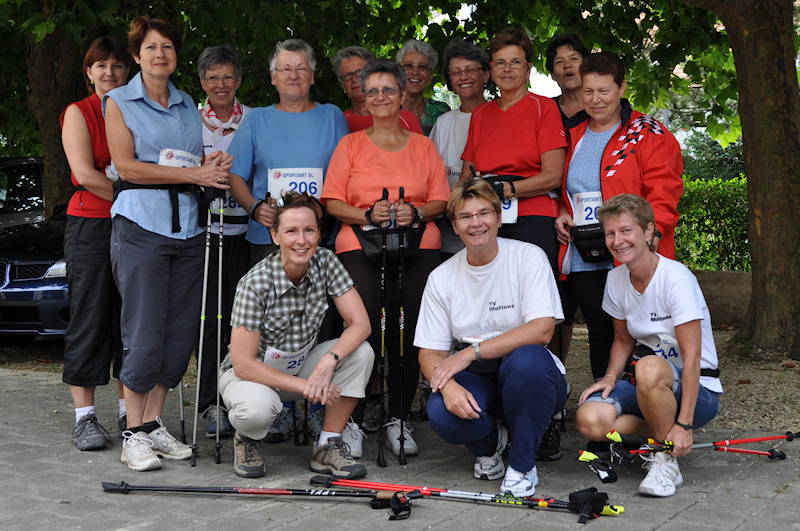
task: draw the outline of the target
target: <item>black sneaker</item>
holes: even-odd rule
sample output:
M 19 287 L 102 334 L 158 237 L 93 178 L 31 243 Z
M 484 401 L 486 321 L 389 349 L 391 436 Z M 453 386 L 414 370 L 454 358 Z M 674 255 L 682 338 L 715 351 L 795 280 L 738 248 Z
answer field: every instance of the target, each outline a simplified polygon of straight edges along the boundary
M 558 426 L 559 421 L 554 419 L 550 421 L 550 422 L 544 434 L 539 448 L 537 451 L 535 456 L 537 461 L 553 461 L 561 459 L 562 455 L 560 447 L 561 439 L 561 435 Z
M 107 430 L 100 425 L 94 413 L 90 413 L 85 416 L 81 417 L 76 423 L 73 430 L 73 439 L 78 449 L 83 451 L 103 449 L 112 440 Z

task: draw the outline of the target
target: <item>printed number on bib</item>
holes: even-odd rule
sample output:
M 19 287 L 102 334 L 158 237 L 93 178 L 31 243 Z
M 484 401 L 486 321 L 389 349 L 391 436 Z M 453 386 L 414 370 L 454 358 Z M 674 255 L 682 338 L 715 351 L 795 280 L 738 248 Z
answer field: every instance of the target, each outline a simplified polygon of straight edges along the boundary
M 595 192 L 583 192 L 572 195 L 573 203 L 573 220 L 576 226 L 581 226 L 594 224 L 599 222 L 597 218 L 597 213 L 599 209 L 603 204 L 601 191 Z
M 165 148 L 160 151 L 158 164 L 161 165 L 175 167 L 187 167 L 191 168 L 200 166 L 202 158 L 189 152 L 170 148 Z
M 287 374 L 295 376 L 300 370 L 309 352 L 314 345 L 315 341 L 313 341 L 299 351 L 295 352 L 287 352 L 271 347 L 267 347 L 264 356 L 264 362 L 269 366 Z
M 285 193 L 289 191 L 308 194 L 320 199 L 323 181 L 323 173 L 322 168 L 280 168 L 268 170 L 268 189 L 272 197 L 279 198 Z
M 655 334 L 638 340 L 638 342 L 649 346 L 655 354 L 671 362 L 677 367 L 682 368 L 682 361 L 678 344 L 677 339 L 666 334 Z
M 517 222 L 518 214 L 518 199 L 506 199 L 508 198 L 502 200 L 501 205 L 502 215 L 501 219 L 503 224 L 512 224 Z

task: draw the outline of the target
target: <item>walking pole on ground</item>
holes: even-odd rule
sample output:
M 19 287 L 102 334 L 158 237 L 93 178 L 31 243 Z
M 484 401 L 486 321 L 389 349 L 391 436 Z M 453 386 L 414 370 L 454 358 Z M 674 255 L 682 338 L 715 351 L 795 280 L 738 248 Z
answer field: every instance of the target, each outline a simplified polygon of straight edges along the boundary
M 197 381 L 195 397 L 195 401 L 193 425 L 193 435 L 191 447 L 192 452 L 191 461 L 191 466 L 195 467 L 198 450 L 197 441 L 198 411 L 200 394 L 200 382 L 202 371 L 202 366 L 204 342 L 204 334 L 206 314 L 206 301 L 210 247 L 211 207 L 209 203 L 207 218 L 204 262 L 203 275 L 203 282 L 201 306 L 200 327 L 197 358 Z M 181 405 L 183 403 L 181 394 Z
M 404 271 L 404 228 L 398 224 L 399 253 L 398 260 L 398 283 L 399 305 L 399 343 L 400 361 L 399 365 L 400 379 L 400 422 L 399 445 L 399 455 L 398 460 L 399 464 L 403 465 L 407 464 L 405 452 L 405 437 L 404 432 L 405 412 L 403 411 L 404 403 L 404 294 L 403 279 Z M 399 187 L 399 205 L 404 205 L 404 187 Z
M 215 442 L 214 446 L 215 450 L 215 463 L 219 465 L 221 461 L 220 426 L 223 420 L 221 416 L 219 388 L 218 384 L 219 376 L 219 369 L 221 361 L 221 347 L 223 334 L 222 317 L 223 299 L 222 301 L 223 287 L 223 242 L 224 210 L 224 194 L 218 193 L 219 207 L 218 262 L 217 291 L 217 313 L 216 317 L 217 321 L 216 362 L 215 392 L 216 402 L 216 425 Z
M 378 369 L 380 402 L 380 424 L 378 442 L 378 451 L 377 466 L 386 468 L 387 464 L 384 453 L 385 440 L 383 423 L 385 418 L 384 386 L 386 350 L 385 343 L 386 319 L 386 288 L 385 284 L 386 264 L 387 242 L 387 223 L 383 222 L 380 229 L 382 234 L 381 243 L 380 293 L 381 301 L 381 339 L 379 365 Z M 388 200 L 388 189 L 383 187 L 382 200 Z

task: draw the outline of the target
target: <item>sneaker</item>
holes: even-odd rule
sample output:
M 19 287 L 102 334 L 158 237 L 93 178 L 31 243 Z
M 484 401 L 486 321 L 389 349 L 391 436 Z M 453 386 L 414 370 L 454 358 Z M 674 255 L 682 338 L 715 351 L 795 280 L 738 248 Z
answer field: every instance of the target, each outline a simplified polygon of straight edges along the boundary
M 385 424 L 387 440 L 395 456 L 400 455 L 400 420 L 393 417 L 390 422 Z M 418 446 L 413 437 L 413 428 L 407 420 L 403 424 L 404 444 L 405 456 L 412 456 L 418 455 L 419 451 Z
M 537 470 L 535 466 L 530 470 L 524 474 L 509 466 L 502 483 L 500 491 L 502 495 L 510 495 L 518 497 L 525 497 L 532 496 L 535 492 L 535 487 L 539 484 L 539 480 Z
M 217 422 L 218 422 L 217 413 L 217 406 L 216 404 L 208 406 L 203 415 L 207 422 L 205 433 L 206 437 L 211 438 L 216 438 Z M 219 437 L 230 437 L 235 431 L 228 419 L 228 410 L 224 407 L 220 405 L 219 410 L 219 415 L 222 419 L 222 423 L 219 428 Z
M 379 431 L 383 421 L 380 414 L 381 406 L 379 401 L 370 399 L 367 402 L 365 409 L 364 417 L 361 426 L 364 431 L 373 433 Z
M 363 454 L 363 439 L 367 437 L 360 427 L 351 419 L 347 424 L 341 435 L 343 442 L 347 444 L 350 450 L 352 457 L 356 459 L 361 458 Z
M 497 439 L 497 445 L 494 454 L 489 456 L 477 456 L 474 468 L 474 476 L 476 479 L 489 480 L 496 480 L 502 478 L 505 472 L 505 466 L 503 461 L 502 454 L 508 442 L 508 432 L 507 428 L 498 422 L 497 427 L 498 432 Z
M 256 478 L 265 476 L 266 470 L 265 463 L 261 453 L 261 441 L 251 439 L 236 432 L 233 437 L 234 445 L 234 469 L 237 476 L 245 478 Z
M 121 459 L 131 470 L 138 471 L 143 471 L 159 469 L 162 467 L 161 461 L 152 450 L 153 442 L 145 432 L 141 431 L 134 434 L 132 431 L 126 430 L 123 433 L 123 441 Z
M 348 446 L 342 439 L 342 437 L 334 437 L 329 439 L 325 445 L 317 448 L 313 453 L 310 465 L 310 471 L 330 474 L 337 478 L 355 479 L 363 477 L 367 475 L 367 471 L 365 467 L 354 460 Z
M 288 407 L 284 406 L 278 416 L 274 421 L 270 429 L 266 438 L 267 442 L 273 444 L 285 442 L 295 431 L 297 424 L 297 413 L 293 407 Z M 294 412 L 294 419 L 292 414 Z
M 112 441 L 111 437 L 106 429 L 99 424 L 94 413 L 89 413 L 81 418 L 76 422 L 72 432 L 73 440 L 79 450 L 84 451 L 101 449 L 105 448 L 106 444 Z
M 562 455 L 560 446 L 561 440 L 561 435 L 557 425 L 559 421 L 552 418 L 542 438 L 539 449 L 537 451 L 535 456 L 537 461 L 553 461 L 561 459 Z
M 117 422 L 118 423 L 119 437 L 121 439 L 123 439 L 123 432 L 127 430 L 127 415 L 125 414 L 121 414 L 123 415 L 118 415 Z
M 652 456 L 642 455 L 645 460 L 643 467 L 649 471 L 646 476 L 639 486 L 638 492 L 644 495 L 660 497 L 666 497 L 674 495 L 678 487 L 682 486 L 683 480 L 679 467 L 677 459 L 670 453 L 664 452 L 656 452 Z
M 191 448 L 187 445 L 180 442 L 168 432 L 160 417 L 156 417 L 156 421 L 160 427 L 147 435 L 153 443 L 152 447 L 155 454 L 161 457 L 172 460 L 184 460 L 190 458 L 192 454 Z

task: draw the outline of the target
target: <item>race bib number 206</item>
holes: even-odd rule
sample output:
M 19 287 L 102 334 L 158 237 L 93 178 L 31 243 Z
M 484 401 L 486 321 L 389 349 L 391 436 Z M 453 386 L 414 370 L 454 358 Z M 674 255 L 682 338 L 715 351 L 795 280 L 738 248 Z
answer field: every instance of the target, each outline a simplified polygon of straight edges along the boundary
M 319 199 L 321 195 L 323 180 L 323 172 L 322 168 L 278 168 L 268 170 L 268 189 L 271 197 L 277 198 L 289 191 L 308 194 Z

